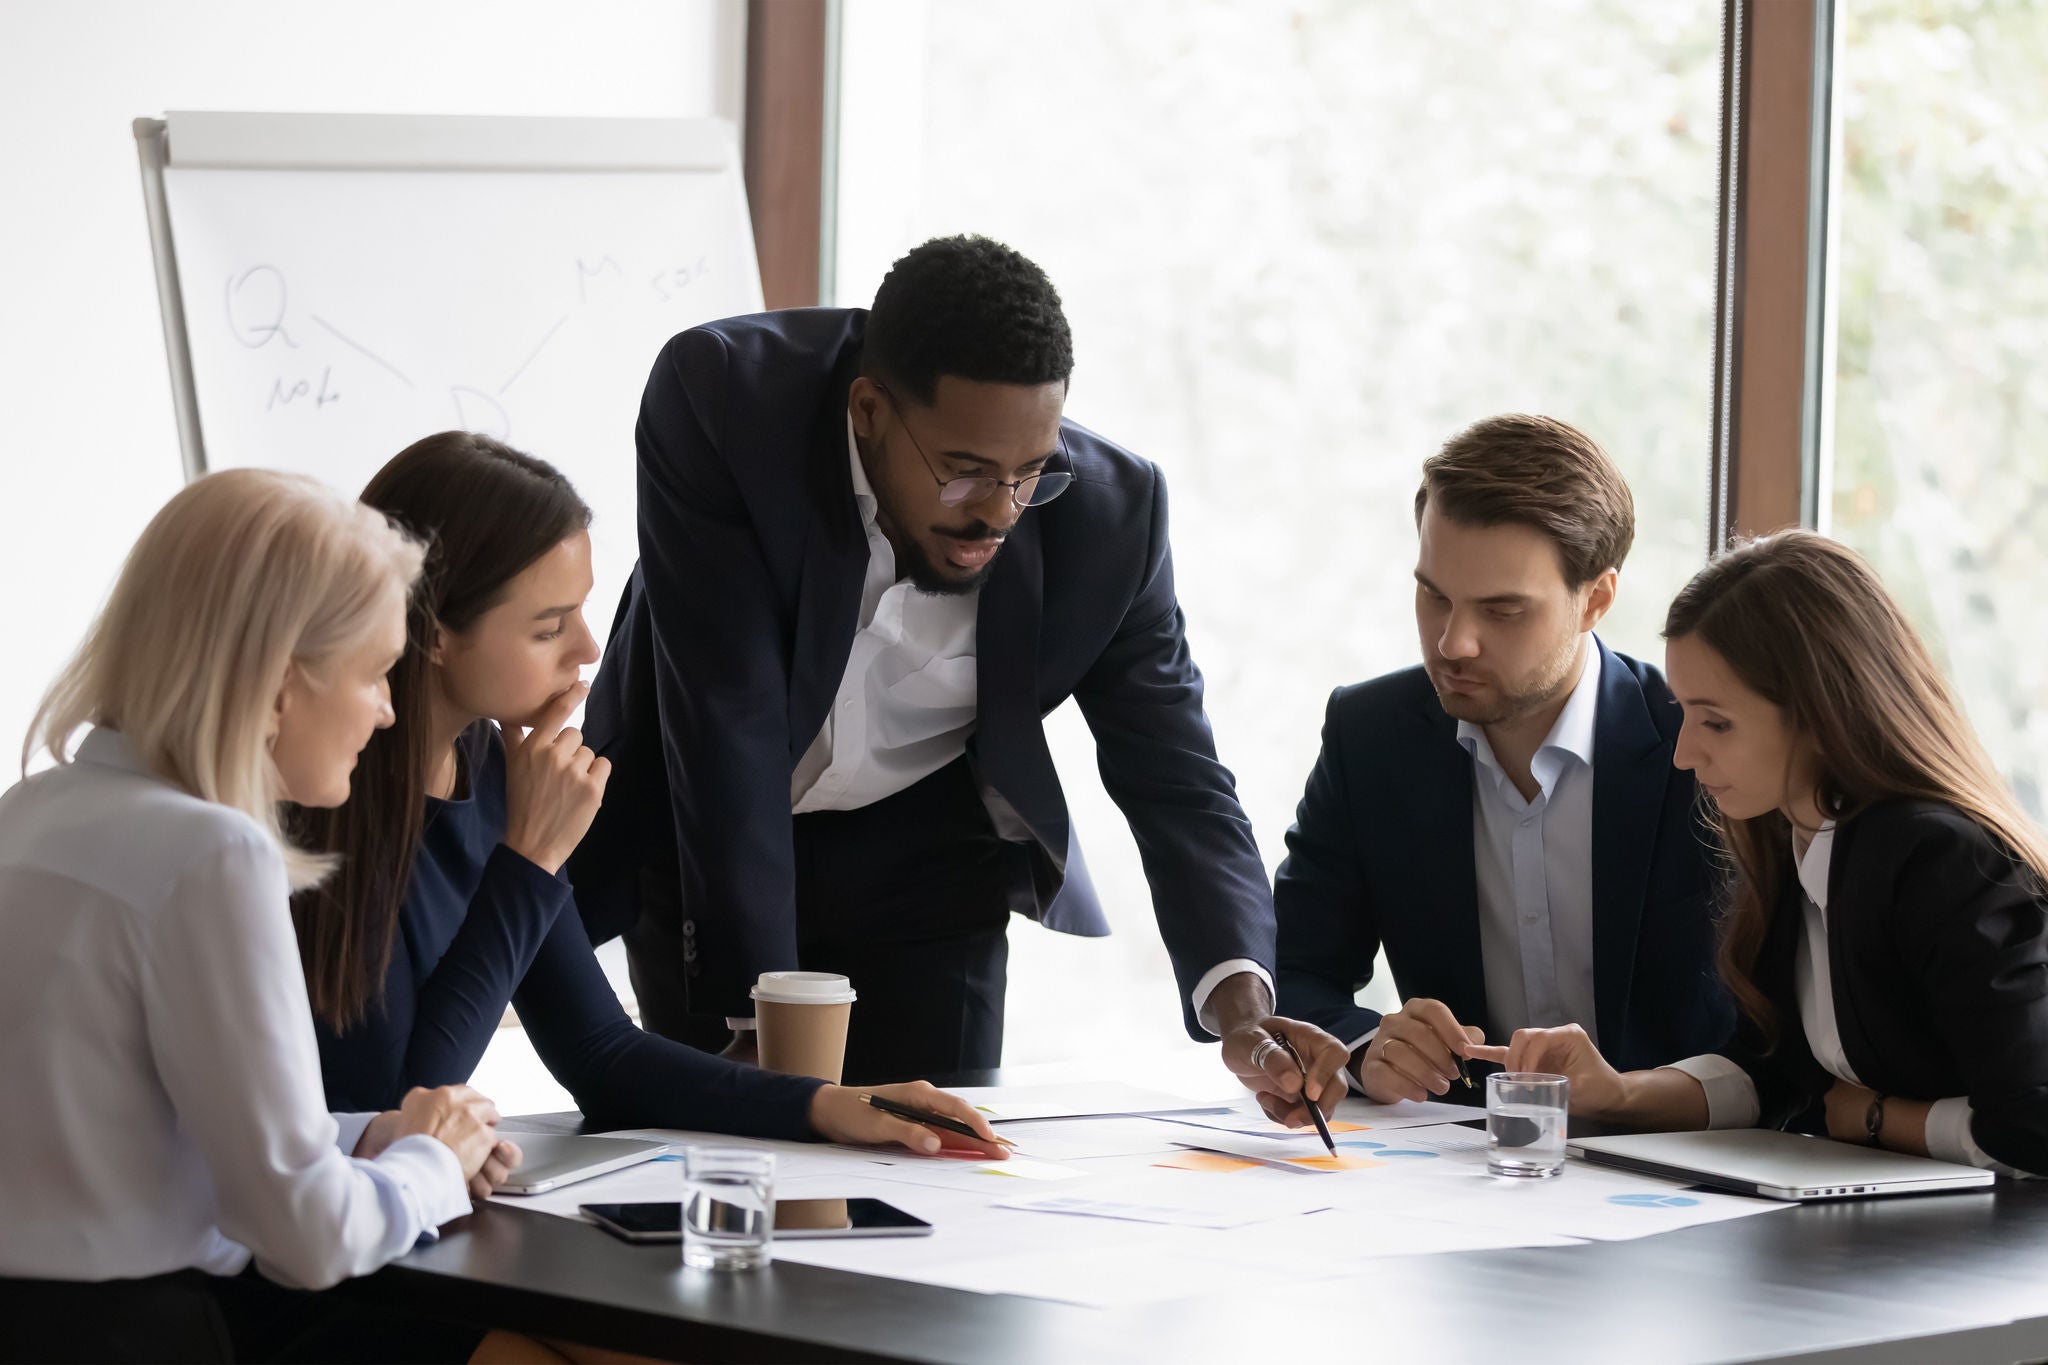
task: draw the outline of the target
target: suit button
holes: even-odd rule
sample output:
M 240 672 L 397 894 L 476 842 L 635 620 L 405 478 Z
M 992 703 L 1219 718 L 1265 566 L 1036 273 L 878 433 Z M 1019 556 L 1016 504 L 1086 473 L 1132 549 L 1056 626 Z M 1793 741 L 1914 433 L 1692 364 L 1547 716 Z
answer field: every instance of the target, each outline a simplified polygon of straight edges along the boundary
M 696 931 L 696 927 L 693 920 L 686 920 L 683 922 L 682 931 L 685 937 L 693 937 Z

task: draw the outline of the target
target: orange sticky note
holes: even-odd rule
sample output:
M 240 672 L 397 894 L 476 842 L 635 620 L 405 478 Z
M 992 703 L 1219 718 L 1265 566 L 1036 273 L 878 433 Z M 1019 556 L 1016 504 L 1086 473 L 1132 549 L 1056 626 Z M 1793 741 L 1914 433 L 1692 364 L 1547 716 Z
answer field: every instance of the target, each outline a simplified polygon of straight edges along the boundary
M 1348 1155 L 1322 1156 L 1289 1159 L 1288 1164 L 1321 1171 L 1355 1171 L 1385 1166 L 1385 1162 L 1358 1156 Z
M 1225 1173 L 1239 1171 L 1255 1167 L 1261 1163 L 1209 1152 L 1190 1151 L 1154 1162 L 1155 1167 L 1214 1173 Z

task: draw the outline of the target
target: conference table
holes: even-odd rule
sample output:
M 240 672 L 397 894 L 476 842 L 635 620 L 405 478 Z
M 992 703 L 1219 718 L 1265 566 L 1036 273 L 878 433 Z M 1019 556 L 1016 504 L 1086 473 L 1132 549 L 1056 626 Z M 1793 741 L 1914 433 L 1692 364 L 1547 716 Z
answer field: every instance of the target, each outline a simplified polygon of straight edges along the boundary
M 1378 1360 L 1506 1363 L 1605 1360 L 1691 1362 L 1768 1360 L 2005 1362 L 2048 1359 L 2048 1182 L 2001 1181 L 1993 1191 L 1819 1204 L 1628 1240 L 1566 1247 L 1388 1257 L 1346 1277 L 1114 1310 L 962 1291 L 787 1262 L 742 1275 L 684 1271 L 676 1245 L 629 1245 L 586 1223 L 491 1203 L 346 1292 L 484 1325 L 686 1361 L 909 1361 L 967 1365 L 1149 1361 Z M 581 1131 L 578 1114 L 508 1119 L 508 1131 Z M 1001 1071 L 949 1077 L 952 1085 L 1004 1084 Z

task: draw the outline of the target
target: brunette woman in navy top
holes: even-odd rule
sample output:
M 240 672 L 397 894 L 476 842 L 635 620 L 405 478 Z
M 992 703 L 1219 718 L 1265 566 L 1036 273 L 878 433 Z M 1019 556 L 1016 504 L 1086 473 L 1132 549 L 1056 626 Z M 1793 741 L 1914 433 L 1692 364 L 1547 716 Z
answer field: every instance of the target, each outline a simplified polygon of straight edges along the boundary
M 363 499 L 429 544 L 426 571 L 408 612 L 408 652 L 390 677 L 396 722 L 366 748 L 351 799 L 337 811 L 302 809 L 294 817 L 301 840 L 343 855 L 341 875 L 295 898 L 294 910 L 330 1102 L 379 1108 L 411 1087 L 465 1081 L 479 1062 L 510 1002 L 547 1067 L 596 1125 L 674 1127 L 767 1137 L 892 1142 L 931 1152 L 941 1144 L 933 1131 L 878 1113 L 845 1088 L 750 1067 L 645 1033 L 629 1020 L 600 969 L 561 869 L 597 814 L 609 769 L 566 724 L 587 691 L 578 675 L 599 653 L 581 612 L 591 587 L 589 509 L 554 467 L 477 434 L 450 431 L 421 440 L 392 459 L 365 488 Z M 967 1104 L 918 1082 L 881 1091 L 969 1122 L 1000 1153 L 984 1123 Z

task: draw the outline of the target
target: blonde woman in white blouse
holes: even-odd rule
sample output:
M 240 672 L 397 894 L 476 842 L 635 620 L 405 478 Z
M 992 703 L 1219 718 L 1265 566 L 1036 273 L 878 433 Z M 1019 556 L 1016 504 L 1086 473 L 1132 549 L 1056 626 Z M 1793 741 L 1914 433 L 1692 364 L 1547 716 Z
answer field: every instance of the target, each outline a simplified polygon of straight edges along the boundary
M 244 469 L 212 475 L 179 492 L 142 533 L 101 616 L 39 710 L 22 761 L 41 751 L 56 763 L 0 796 L 0 1173 L 0 1299 L 12 1353 L 179 1358 L 209 1349 L 247 1359 L 285 1349 L 312 1317 L 341 1310 L 318 1296 L 286 1295 L 243 1271 L 252 1261 L 272 1281 L 315 1289 L 376 1269 L 470 1206 L 469 1196 L 517 1162 L 517 1149 L 495 1138 L 496 1109 L 466 1086 L 412 1092 L 398 1111 L 329 1115 L 287 897 L 328 869 L 280 838 L 277 802 L 330 806 L 346 800 L 356 758 L 374 729 L 392 722 L 384 676 L 405 644 L 404 600 L 421 567 L 422 550 L 371 510 L 296 476 Z

